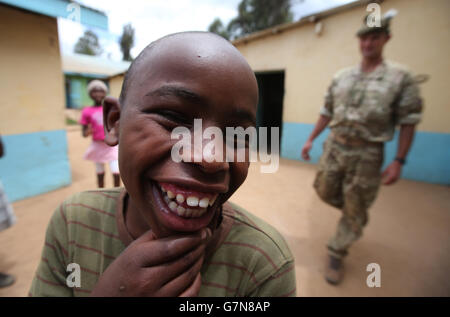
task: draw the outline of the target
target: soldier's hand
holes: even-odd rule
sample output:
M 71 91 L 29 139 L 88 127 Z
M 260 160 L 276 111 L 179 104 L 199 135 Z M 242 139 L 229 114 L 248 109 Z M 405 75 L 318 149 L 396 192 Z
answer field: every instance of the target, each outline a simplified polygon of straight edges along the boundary
M 395 183 L 400 177 L 401 173 L 401 169 L 402 167 L 400 163 L 396 161 L 394 161 L 388 166 L 382 174 L 383 184 L 386 185 L 390 185 Z
M 302 149 L 301 155 L 304 160 L 309 161 L 310 159 L 309 153 L 312 147 L 312 142 L 308 140 L 304 145 Z
M 210 229 L 206 228 L 196 233 L 173 236 L 157 239 L 151 231 L 144 234 L 127 247 L 120 256 L 115 259 L 101 276 L 90 296 L 112 297 L 117 296 L 158 296 L 169 297 L 182 296 L 190 297 L 197 296 L 201 285 L 200 270 L 203 262 L 206 244 L 211 234 Z

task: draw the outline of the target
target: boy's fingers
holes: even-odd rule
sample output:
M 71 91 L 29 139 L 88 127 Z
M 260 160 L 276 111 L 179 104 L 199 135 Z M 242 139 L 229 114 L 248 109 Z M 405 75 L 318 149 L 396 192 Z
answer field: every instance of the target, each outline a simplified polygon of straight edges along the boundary
M 169 263 L 164 264 L 158 267 L 157 268 L 161 283 L 164 284 L 168 283 L 185 272 L 187 271 L 195 265 L 199 259 L 203 257 L 205 252 L 205 245 L 200 245 L 195 249 L 182 257 L 175 260 Z
M 201 275 L 200 271 L 197 275 L 196 279 L 194 281 L 191 286 L 188 287 L 183 293 L 178 296 L 180 297 L 194 297 L 198 296 L 198 292 L 199 293 L 202 281 L 201 280 Z
M 139 252 L 141 253 L 143 266 L 154 266 L 172 261 L 184 255 L 192 250 L 202 243 L 206 242 L 208 238 L 207 230 L 204 229 L 188 236 L 183 236 L 169 237 L 157 240 L 149 241 L 152 243 L 142 243 L 139 248 L 140 248 Z
M 161 287 L 161 291 L 164 296 L 178 296 L 190 288 L 197 276 L 200 271 L 201 267 L 203 263 L 203 255 L 187 270 Z
M 133 240 L 133 244 L 138 244 L 140 243 L 152 241 L 156 239 L 156 237 L 152 230 L 150 230 L 146 232 L 134 241 Z

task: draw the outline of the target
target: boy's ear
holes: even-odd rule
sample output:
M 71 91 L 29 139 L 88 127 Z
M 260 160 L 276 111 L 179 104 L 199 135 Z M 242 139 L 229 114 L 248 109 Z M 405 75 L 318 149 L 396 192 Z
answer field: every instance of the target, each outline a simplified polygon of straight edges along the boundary
M 120 106 L 118 99 L 110 96 L 104 97 L 103 106 L 103 118 L 105 133 L 105 143 L 110 146 L 114 146 L 118 144 L 119 140 L 119 124 L 121 111 Z

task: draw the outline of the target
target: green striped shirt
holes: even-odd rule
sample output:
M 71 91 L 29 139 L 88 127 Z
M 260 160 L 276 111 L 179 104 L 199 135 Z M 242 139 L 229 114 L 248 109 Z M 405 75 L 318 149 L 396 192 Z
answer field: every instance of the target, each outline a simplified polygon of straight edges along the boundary
M 130 242 L 124 234 L 123 207 L 123 189 L 114 189 L 89 191 L 76 194 L 64 201 L 54 213 L 48 226 L 41 260 L 32 283 L 29 296 L 88 296 L 103 272 L 124 250 Z M 294 259 L 284 239 L 274 228 L 255 216 L 232 204 L 225 204 L 223 214 L 224 218 L 221 227 L 228 226 L 227 233 L 224 238 L 205 260 L 201 270 L 202 282 L 199 296 L 296 296 L 296 285 Z M 67 268 L 72 262 L 80 266 L 80 287 L 69 287 L 66 280 L 72 270 Z

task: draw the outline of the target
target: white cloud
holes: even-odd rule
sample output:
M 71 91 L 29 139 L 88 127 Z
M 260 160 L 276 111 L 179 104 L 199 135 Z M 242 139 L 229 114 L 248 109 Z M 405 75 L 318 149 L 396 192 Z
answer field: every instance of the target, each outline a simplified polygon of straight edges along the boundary
M 177 32 L 188 31 L 206 31 L 213 20 L 218 16 L 226 24 L 237 15 L 237 7 L 241 0 L 129 0 L 125 1 L 111 0 L 78 0 L 82 4 L 102 11 L 107 14 L 109 23 L 109 33 L 96 29 L 91 29 L 100 37 L 102 45 L 105 51 L 105 56 L 110 55 L 113 60 L 120 60 L 122 55 L 117 41 L 125 24 L 131 23 L 135 29 L 135 45 L 131 52 L 134 57 L 147 45 L 153 41 L 165 35 Z M 353 0 L 306 0 L 302 2 L 298 0 L 293 2 L 294 19 L 319 11 L 348 2 Z M 73 46 L 87 28 L 67 20 L 59 19 L 59 27 L 61 47 L 63 51 L 73 51 Z
M 153 0 L 149 1 L 141 0 L 116 1 L 106 0 L 80 0 L 79 2 L 85 5 L 105 12 L 108 16 L 110 35 L 105 34 L 102 30 L 92 29 L 101 38 L 101 42 L 106 54 L 110 53 L 113 59 L 121 59 L 121 53 L 117 41 L 125 24 L 131 23 L 135 29 L 135 45 L 131 52 L 134 57 L 147 45 L 153 41 L 165 35 L 177 32 L 195 30 L 206 31 L 210 23 L 217 17 L 221 18 L 225 24 L 237 14 L 237 6 L 240 0 L 229 0 L 225 1 L 213 0 Z M 75 43 L 87 27 L 77 25 L 71 21 L 60 19 L 59 25 L 61 48 L 65 51 L 72 51 Z

